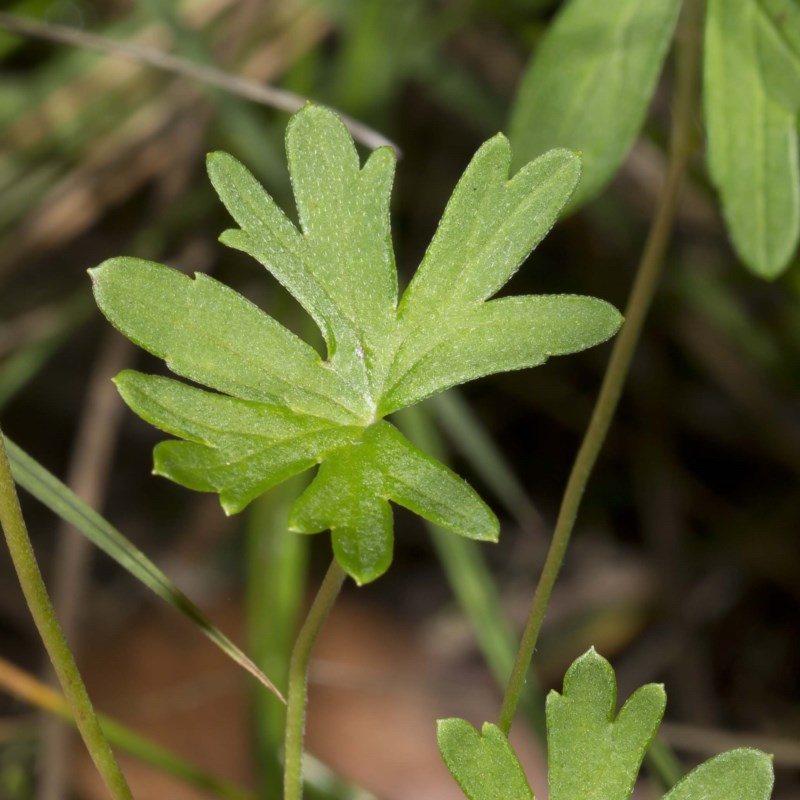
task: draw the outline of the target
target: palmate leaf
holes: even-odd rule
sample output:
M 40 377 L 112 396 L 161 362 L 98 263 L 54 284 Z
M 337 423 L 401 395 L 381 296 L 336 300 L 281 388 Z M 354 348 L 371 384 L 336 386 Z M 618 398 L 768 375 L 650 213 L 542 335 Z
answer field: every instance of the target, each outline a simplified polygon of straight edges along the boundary
M 547 700 L 548 781 L 551 800 L 629 800 L 641 763 L 663 716 L 666 699 L 663 687 L 650 683 L 634 692 L 615 717 L 616 679 L 611 665 L 592 649 L 572 663 L 566 674 L 562 693 L 551 691 Z M 532 800 L 533 796 L 518 760 L 502 730 L 486 722 L 481 735 L 465 720 L 449 719 L 438 722 L 439 749 L 449 770 L 469 800 Z M 767 800 L 772 791 L 773 775 L 771 758 L 759 750 L 744 748 L 724 753 L 700 765 L 681 780 L 664 796 L 663 800 Z
M 220 240 L 255 257 L 289 290 L 319 326 L 327 348 L 326 358 L 232 289 L 203 274 L 191 278 L 162 265 L 131 258 L 113 258 L 91 272 L 97 304 L 112 324 L 140 346 L 161 358 L 174 373 L 208 389 L 191 386 L 172 379 L 125 371 L 116 380 L 123 398 L 141 417 L 178 438 L 156 446 L 154 471 L 192 489 L 218 492 L 225 512 L 236 513 L 265 490 L 318 464 L 321 469 L 289 514 L 292 529 L 309 533 L 331 529 L 336 558 L 359 584 L 378 578 L 392 560 L 392 502 L 457 533 L 477 540 L 496 541 L 499 521 L 472 488 L 448 469 L 410 444 L 384 417 L 448 387 L 497 372 L 539 365 L 551 356 L 578 351 L 609 339 L 622 322 L 617 310 L 601 300 L 578 296 L 491 297 L 505 284 L 554 223 L 580 177 L 579 157 L 568 151 L 550 151 L 509 178 L 510 147 L 500 134 L 480 148 L 458 185 L 419 270 L 401 299 L 398 294 L 388 210 L 395 160 L 391 149 L 375 150 L 362 166 L 350 135 L 332 111 L 310 105 L 292 118 L 287 133 L 287 152 L 300 225 L 295 226 L 249 172 L 229 154 L 213 153 L 207 162 L 211 181 L 239 228 L 224 232 Z
M 633 693 L 616 716 L 616 679 L 610 663 L 592 649 L 573 663 L 565 675 L 563 693 L 550 692 L 546 705 L 548 732 L 548 769 L 551 800 L 571 800 L 577 797 L 595 800 L 628 800 L 645 753 L 655 735 L 665 709 L 666 697 L 663 687 L 654 683 L 643 686 Z

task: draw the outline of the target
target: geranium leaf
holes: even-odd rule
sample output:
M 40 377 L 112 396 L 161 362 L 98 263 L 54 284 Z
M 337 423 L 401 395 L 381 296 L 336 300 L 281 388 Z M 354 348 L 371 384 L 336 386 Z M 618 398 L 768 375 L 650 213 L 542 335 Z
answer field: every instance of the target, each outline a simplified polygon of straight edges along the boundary
M 429 320 L 447 310 L 460 310 L 487 299 L 501 288 L 552 227 L 578 181 L 580 174 L 580 158 L 568 150 L 554 150 L 528 164 L 509 181 L 511 150 L 507 138 L 497 135 L 484 144 L 472 159 L 455 189 L 432 241 L 417 272 L 403 296 L 398 313 L 401 330 L 404 336 L 420 327 L 432 328 Z
M 213 154 L 209 160 L 209 173 L 217 191 L 242 229 L 224 234 L 222 241 L 254 255 L 285 285 L 319 325 L 328 346 L 331 363 L 365 396 L 370 392 L 375 362 L 385 356 L 385 341 L 394 329 L 394 316 L 397 299 L 397 282 L 389 226 L 389 200 L 395 165 L 394 153 L 386 147 L 373 152 L 362 170 L 353 140 L 336 116 L 321 107 L 309 107 L 291 120 L 287 133 L 287 153 L 302 230 L 293 227 L 243 166 L 225 154 Z M 259 213 L 262 207 L 270 208 L 268 214 Z
M 388 568 L 392 554 L 392 502 L 471 539 L 495 541 L 500 525 L 490 510 L 465 481 L 414 447 L 382 417 L 455 384 L 500 371 L 538 365 L 552 355 L 578 351 L 608 339 L 622 323 L 618 312 L 604 301 L 578 297 L 516 297 L 491 300 L 554 223 L 576 183 L 580 169 L 578 156 L 565 150 L 547 153 L 509 179 L 510 147 L 499 134 L 479 150 L 457 187 L 420 269 L 399 303 L 387 208 L 395 164 L 391 149 L 376 150 L 362 167 L 352 139 L 338 118 L 325 108 L 307 107 L 292 119 L 287 134 L 287 150 L 299 221 L 295 226 L 242 164 L 224 153 L 211 154 L 207 163 L 212 183 L 240 228 L 223 233 L 222 241 L 255 257 L 288 289 L 319 326 L 327 346 L 327 359 L 235 291 L 202 274 L 193 279 L 161 265 L 134 259 L 114 259 L 91 271 L 98 305 L 111 322 L 131 339 L 165 361 L 173 372 L 214 391 L 189 386 L 171 379 L 125 372 L 117 380 L 122 397 L 142 417 L 180 440 L 161 443 L 155 449 L 155 471 L 190 488 L 218 493 L 226 512 L 237 512 L 266 489 L 318 464 L 318 475 L 292 509 L 291 527 L 304 533 L 331 529 L 335 556 L 358 583 L 372 580 Z
M 481 734 L 465 720 L 455 718 L 437 721 L 437 735 L 439 750 L 449 770 L 469 800 L 533 800 L 533 795 L 521 766 L 506 737 L 496 725 L 484 723 Z
M 641 687 L 630 697 L 615 719 L 616 693 L 616 679 L 610 664 L 592 649 L 571 665 L 564 678 L 563 693 L 550 692 L 546 705 L 550 800 L 629 800 L 643 758 L 658 728 L 665 708 L 666 698 L 663 686 L 652 684 Z
M 232 289 L 201 273 L 193 279 L 163 265 L 132 258 L 115 258 L 90 271 L 97 305 L 126 336 L 149 352 L 164 359 L 170 369 L 177 374 L 222 392 L 248 400 L 282 404 L 306 413 L 326 416 L 347 423 L 356 418 L 347 408 L 350 397 L 347 386 L 338 374 L 324 367 L 316 351 Z
M 320 463 L 327 454 L 344 445 L 358 441 L 362 430 L 359 426 L 342 426 L 323 418 L 300 414 L 281 406 L 254 402 L 207 392 L 173 380 L 126 370 L 114 379 L 125 402 L 144 419 L 163 430 L 186 440 L 159 443 L 154 452 L 155 472 L 195 490 L 218 492 L 226 513 L 236 513 L 269 488 Z
M 444 466 L 415 447 L 390 423 L 380 421 L 366 429 L 357 447 L 342 448 L 331 455 L 322 466 L 316 478 L 294 505 L 290 514 L 290 526 L 297 531 L 311 533 L 331 528 L 336 555 L 348 572 L 362 583 L 377 577 L 388 567 L 391 557 L 392 526 L 388 501 L 392 501 L 443 527 L 447 527 L 473 539 L 495 541 L 498 533 L 498 523 L 494 515 L 469 485 Z
M 772 759 L 764 753 L 754 749 L 742 748 L 720 754 L 698 766 L 682 779 L 664 796 L 663 800 L 735 800 L 767 800 L 771 795 L 774 780 L 772 764 Z
M 418 328 L 401 344 L 387 382 L 387 388 L 381 410 L 386 413 L 405 407 L 442 390 L 489 374 L 540 365 L 553 355 L 575 352 L 607 339 L 618 329 L 622 319 L 618 312 L 607 303 L 590 297 L 537 295 L 505 298 L 470 306 L 463 310 L 439 315 L 434 332 L 427 327 Z

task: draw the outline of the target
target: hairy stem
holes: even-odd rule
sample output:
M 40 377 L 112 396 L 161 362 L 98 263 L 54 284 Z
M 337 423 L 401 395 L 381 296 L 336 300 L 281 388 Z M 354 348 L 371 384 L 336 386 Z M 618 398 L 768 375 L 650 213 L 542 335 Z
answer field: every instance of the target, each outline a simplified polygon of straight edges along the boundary
M 35 556 L 22 515 L 6 452 L 4 439 L 0 431 L 0 521 L 22 590 L 43 643 L 52 662 L 79 731 L 100 775 L 114 800 L 133 800 L 133 797 L 97 719 L 76 665 L 54 613 Z
M 290 661 L 289 671 L 284 753 L 284 800 L 302 800 L 302 770 L 303 744 L 307 695 L 307 680 L 310 657 L 313 647 L 338 595 L 346 575 L 334 558 L 295 641 Z
M 676 87 L 670 142 L 669 162 L 664 187 L 645 245 L 625 313 L 625 323 L 615 341 L 609 363 L 590 422 L 573 466 L 562 500 L 552 540 L 535 593 L 516 659 L 505 691 L 498 726 L 507 734 L 510 730 L 549 602 L 574 526 L 583 494 L 613 418 L 664 264 L 664 258 L 678 206 L 680 190 L 693 146 L 693 115 L 699 66 L 699 46 L 703 0 L 690 0 L 685 4 L 676 44 Z

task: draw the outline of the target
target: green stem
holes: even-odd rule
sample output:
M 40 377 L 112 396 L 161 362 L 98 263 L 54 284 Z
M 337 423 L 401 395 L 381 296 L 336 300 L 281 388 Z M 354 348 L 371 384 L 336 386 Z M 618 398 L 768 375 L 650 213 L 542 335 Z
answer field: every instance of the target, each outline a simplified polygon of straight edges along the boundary
M 26 528 L 8 461 L 3 436 L 0 430 L 0 521 L 25 599 L 69 705 L 77 727 L 101 777 L 114 800 L 133 800 L 133 797 L 100 726 L 70 650 L 56 618 L 45 587 Z
M 329 614 L 338 595 L 346 575 L 334 558 L 295 641 L 290 661 L 289 670 L 284 755 L 284 800 L 302 800 L 302 771 L 303 743 L 307 697 L 307 680 L 309 663 L 312 650 L 323 625 Z
M 562 501 L 553 536 L 504 696 L 498 724 L 505 733 L 509 732 L 524 685 L 549 601 L 574 527 L 583 493 L 612 421 L 649 308 L 663 269 L 664 258 L 677 210 L 681 187 L 693 145 L 693 117 L 699 68 L 699 47 L 702 13 L 702 0 L 690 0 L 685 4 L 677 41 L 676 90 L 671 132 L 669 161 L 664 188 L 645 246 L 625 313 L 625 323 L 615 342 L 594 411 L 569 477 Z

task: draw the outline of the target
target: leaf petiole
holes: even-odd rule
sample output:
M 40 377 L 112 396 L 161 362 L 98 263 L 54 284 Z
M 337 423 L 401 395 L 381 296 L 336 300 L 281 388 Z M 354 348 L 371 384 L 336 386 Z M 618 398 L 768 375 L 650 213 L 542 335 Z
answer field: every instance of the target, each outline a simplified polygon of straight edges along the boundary
M 307 697 L 307 683 L 309 663 L 313 647 L 338 595 L 347 575 L 334 557 L 294 644 L 289 667 L 288 695 L 284 747 L 284 800 L 302 800 L 302 773 L 303 743 Z
M 114 800 L 133 800 L 133 797 L 95 714 L 89 697 L 73 657 L 56 617 L 41 574 L 22 514 L 7 455 L 3 436 L 0 430 L 0 521 L 8 547 L 25 599 L 69 705 L 77 727 L 100 775 Z

